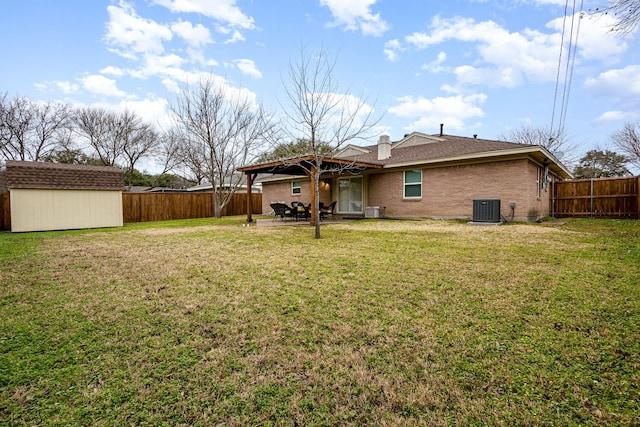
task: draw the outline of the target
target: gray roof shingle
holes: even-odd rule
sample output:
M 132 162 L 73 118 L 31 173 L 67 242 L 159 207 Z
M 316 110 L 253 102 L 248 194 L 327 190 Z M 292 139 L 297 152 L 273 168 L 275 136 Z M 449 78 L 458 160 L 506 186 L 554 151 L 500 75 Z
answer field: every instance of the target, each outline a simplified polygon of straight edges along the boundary
M 124 190 L 123 172 L 117 167 L 34 162 L 7 160 L 3 180 L 5 189 L 45 189 L 68 190 Z
M 471 155 L 477 153 L 486 153 L 494 151 L 500 151 L 531 147 L 523 144 L 481 139 L 447 135 L 438 135 L 437 138 L 443 140 L 408 146 L 399 145 L 392 148 L 390 158 L 383 160 L 378 160 L 378 152 L 377 145 L 362 147 L 369 151 L 365 154 L 347 157 L 362 161 L 366 161 L 385 164 L 390 164 L 410 162 L 417 162 Z

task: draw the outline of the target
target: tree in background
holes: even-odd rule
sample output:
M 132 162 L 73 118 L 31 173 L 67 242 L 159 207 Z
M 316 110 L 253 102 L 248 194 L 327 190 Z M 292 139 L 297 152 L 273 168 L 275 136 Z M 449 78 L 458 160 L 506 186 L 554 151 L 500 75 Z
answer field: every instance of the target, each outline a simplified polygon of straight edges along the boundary
M 629 159 L 625 156 L 609 150 L 604 151 L 600 150 L 590 150 L 581 158 L 578 165 L 574 170 L 574 176 L 577 178 L 599 178 L 625 176 L 632 175 L 626 166 Z
M 308 153 L 312 158 L 311 162 L 304 161 L 300 158 L 293 158 L 281 161 L 299 165 L 315 185 L 315 193 L 312 198 L 315 202 L 315 237 L 320 239 L 319 196 L 319 183 L 322 174 L 341 171 L 331 171 L 322 168 L 322 162 L 328 146 L 330 151 L 335 152 L 351 141 L 358 139 L 368 139 L 378 133 L 376 127 L 380 119 L 373 119 L 373 108 L 367 104 L 366 99 L 361 96 L 356 97 L 339 90 L 338 84 L 334 79 L 335 60 L 329 61 L 324 51 L 305 52 L 301 47 L 298 60 L 290 63 L 288 73 L 289 81 L 285 88 L 285 94 L 288 105 L 283 109 L 288 122 L 288 132 L 292 140 L 308 141 Z
M 6 92 L 0 95 L 0 153 L 4 159 L 28 161 L 40 161 L 60 147 L 68 142 L 72 125 L 71 118 L 71 111 L 68 105 L 59 103 L 37 103 L 23 97 L 17 97 L 11 98 Z
M 640 122 L 634 123 L 626 123 L 621 130 L 617 131 L 610 136 L 610 138 L 614 145 L 627 155 L 631 164 L 640 169 Z
M 303 139 L 299 139 L 295 142 L 277 144 L 273 150 L 262 153 L 257 159 L 257 163 L 264 163 L 308 154 L 312 154 L 311 142 Z M 329 144 L 320 142 L 318 144 L 318 149 L 322 154 L 326 156 L 330 155 L 332 150 Z
M 526 125 L 519 128 L 513 129 L 506 134 L 499 137 L 500 140 L 532 145 L 538 145 L 544 147 L 560 161 L 567 165 L 575 162 L 576 158 L 577 145 L 570 142 L 568 136 L 563 132 L 559 133 L 544 126 L 536 126 Z
M 634 31 L 640 21 L 640 0 L 609 0 L 609 6 L 607 7 L 595 9 L 596 13 L 601 13 L 611 15 L 616 18 L 616 22 L 612 28 L 612 31 L 622 35 L 628 34 Z
M 136 165 L 141 159 L 150 154 L 159 145 L 159 136 L 155 130 L 147 123 L 142 120 L 133 113 L 126 110 L 117 115 L 116 129 L 118 138 L 122 140 L 122 157 L 124 161 L 124 168 L 126 180 L 129 189 L 132 185 L 132 176 Z
M 199 182 L 204 178 L 208 179 L 213 188 L 214 216 L 219 218 L 223 209 L 242 184 L 242 175 L 234 173 L 237 168 L 248 163 L 257 157 L 258 150 L 269 139 L 274 127 L 266 113 L 260 105 L 256 105 L 248 92 L 229 87 L 212 76 L 202 78 L 197 84 L 184 88 L 172 107 L 176 123 L 174 133 L 184 145 L 180 150 L 182 163 Z
M 105 166 L 116 166 L 118 160 L 122 155 L 123 149 L 122 144 L 122 140 L 117 137 L 117 133 L 115 128 L 117 119 L 116 114 L 101 108 L 89 107 L 78 109 L 74 117 L 75 129 L 78 135 L 84 140 L 85 144 Z

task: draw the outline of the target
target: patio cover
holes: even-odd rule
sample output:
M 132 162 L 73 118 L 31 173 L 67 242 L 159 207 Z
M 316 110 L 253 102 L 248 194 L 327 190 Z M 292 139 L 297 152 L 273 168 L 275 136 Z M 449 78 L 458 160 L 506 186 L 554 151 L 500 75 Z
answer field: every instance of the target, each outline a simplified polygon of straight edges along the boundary
M 355 161 L 351 159 L 309 155 L 305 155 L 292 158 L 285 159 L 259 164 L 240 167 L 237 170 L 246 174 L 247 180 L 247 222 L 252 222 L 252 196 L 251 187 L 258 174 L 262 173 L 288 175 L 305 175 L 309 177 L 311 182 L 311 225 L 315 225 L 316 210 L 315 189 L 315 183 L 313 179 L 313 174 L 317 169 L 319 164 L 320 170 L 324 173 L 331 173 L 349 171 L 362 171 L 368 169 L 381 169 L 384 165 L 381 163 Z

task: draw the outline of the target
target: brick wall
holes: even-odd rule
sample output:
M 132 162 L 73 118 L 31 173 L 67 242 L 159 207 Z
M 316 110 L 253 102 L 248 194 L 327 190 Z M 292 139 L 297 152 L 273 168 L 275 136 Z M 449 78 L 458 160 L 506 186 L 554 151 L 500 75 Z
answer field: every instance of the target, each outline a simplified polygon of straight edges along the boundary
M 422 199 L 403 199 L 403 172 L 379 173 L 369 175 L 368 205 L 386 206 L 386 216 L 413 217 L 470 218 L 473 214 L 473 199 L 488 198 L 501 199 L 501 214 L 507 218 L 511 218 L 510 202 L 516 202 L 514 218 L 517 222 L 530 220 L 531 209 L 536 211 L 536 219 L 549 213 L 548 195 L 543 190 L 539 199 L 536 194 L 536 180 L 537 166 L 525 159 L 500 162 L 422 169 Z
M 309 178 L 302 178 L 300 179 L 273 182 L 271 183 L 262 183 L 262 210 L 263 214 L 267 214 L 271 212 L 270 203 L 278 201 L 283 201 L 289 205 L 294 201 L 303 202 L 305 205 L 311 203 L 311 184 Z M 320 181 L 320 201 L 328 205 L 332 200 L 332 185 L 331 180 L 322 178 Z M 294 196 L 291 192 L 291 181 L 301 181 L 301 193 Z
M 431 168 L 422 169 L 422 198 L 416 200 L 403 198 L 403 171 L 378 171 L 364 176 L 364 198 L 365 206 L 385 206 L 385 215 L 392 217 L 422 217 L 471 219 L 473 215 L 473 199 L 488 198 L 496 198 L 501 200 L 501 214 L 511 221 L 510 201 L 516 203 L 513 220 L 518 221 L 530 221 L 549 215 L 550 209 L 548 192 L 550 185 L 545 189 L 541 189 L 539 198 L 536 189 L 537 172 L 539 166 L 526 159 Z M 301 195 L 291 195 L 291 181 L 272 183 L 263 183 L 263 213 L 270 212 L 269 202 L 276 201 L 290 202 L 296 200 L 306 203 L 310 203 L 310 183 L 305 178 L 302 182 Z M 321 194 L 320 200 L 326 204 L 337 198 L 335 189 L 336 181 L 334 180 L 328 185 L 320 184 Z

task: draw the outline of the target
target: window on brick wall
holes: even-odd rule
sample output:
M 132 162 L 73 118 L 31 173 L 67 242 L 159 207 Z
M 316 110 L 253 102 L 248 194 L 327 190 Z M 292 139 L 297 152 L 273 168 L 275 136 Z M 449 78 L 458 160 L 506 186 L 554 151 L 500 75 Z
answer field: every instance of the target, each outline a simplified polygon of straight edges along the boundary
M 297 195 L 301 194 L 301 182 L 299 181 L 292 181 L 291 186 L 291 194 L 293 195 Z
M 404 172 L 404 198 L 409 199 L 422 198 L 422 170 L 408 170 Z

